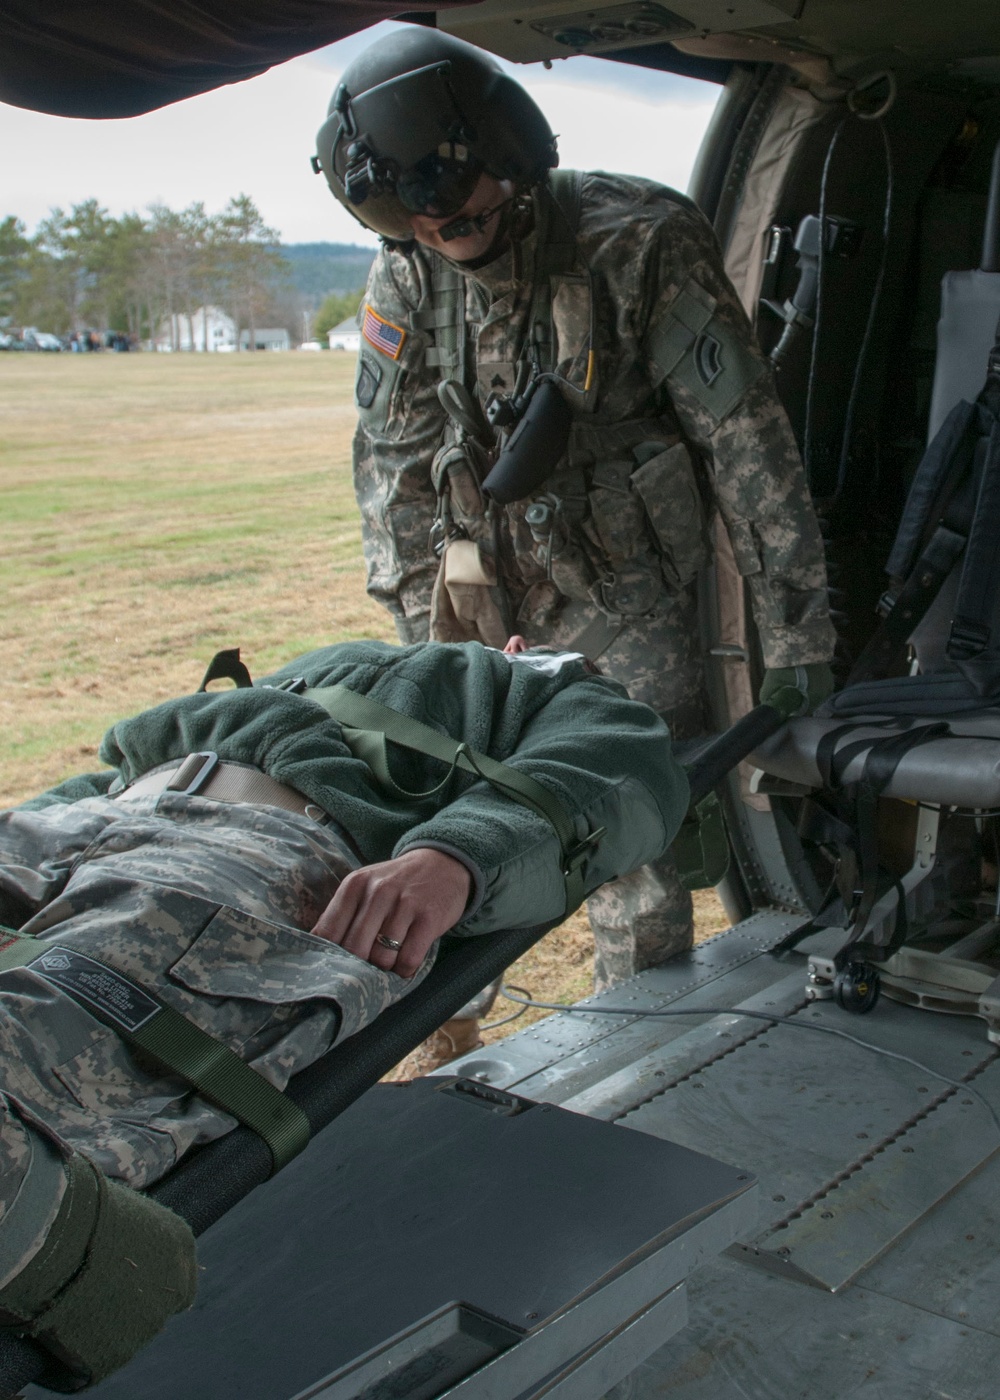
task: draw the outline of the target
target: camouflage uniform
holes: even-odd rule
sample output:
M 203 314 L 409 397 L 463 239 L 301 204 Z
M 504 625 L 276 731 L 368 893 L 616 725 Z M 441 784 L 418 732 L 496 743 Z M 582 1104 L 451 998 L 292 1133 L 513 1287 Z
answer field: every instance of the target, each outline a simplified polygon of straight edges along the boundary
M 418 245 L 411 255 L 383 249 L 373 268 L 361 319 L 364 336 L 358 367 L 355 485 L 362 516 L 369 592 L 393 612 L 401 638 L 493 636 L 507 628 L 535 642 L 579 648 L 667 718 L 678 738 L 702 729 L 702 668 L 695 594 L 697 575 L 708 559 L 706 518 L 718 510 L 751 593 L 766 667 L 828 661 L 833 648 L 822 545 L 793 436 L 708 224 L 689 199 L 648 181 L 594 172 L 582 177 L 574 246 L 561 265 L 550 253 L 568 225 L 546 188 L 535 189 L 525 235 L 488 266 L 469 272 Z M 463 377 L 482 404 L 492 392 L 510 394 L 520 366 L 533 356 L 542 369 L 555 369 L 574 415 L 568 451 L 538 491 L 503 510 L 495 522 L 485 517 L 476 481 L 489 454 L 447 416 L 436 391 L 442 373 Z M 589 906 L 597 945 L 598 986 L 660 961 L 691 941 L 690 899 L 667 860 L 601 891 Z M 460 542 L 452 587 L 439 565 L 427 542 L 436 515 L 441 539 L 456 525 L 472 540 Z M 456 354 L 441 345 L 447 295 L 464 297 L 465 342 Z M 548 507 L 548 528 L 532 530 L 530 507 Z
M 507 659 L 478 646 L 393 648 L 379 643 L 352 643 L 312 653 L 256 688 L 186 696 L 114 726 L 100 751 L 126 782 L 188 753 L 212 749 L 224 761 L 254 765 L 311 797 L 316 817 L 249 802 L 223 803 L 180 792 L 107 794 L 113 772 L 79 779 L 0 817 L 0 914 L 24 933 L 106 962 L 228 1046 L 279 1088 L 334 1043 L 364 1026 L 419 981 L 387 972 L 308 932 L 349 870 L 422 845 L 448 851 L 469 866 L 475 890 L 459 934 L 552 920 L 565 900 L 558 841 L 548 825 L 471 775 L 457 775 L 442 790 L 435 760 L 394 750 L 393 776 L 427 800 L 405 804 L 383 792 L 345 744 L 341 727 L 312 700 L 276 687 L 300 677 L 313 686 L 344 684 L 533 773 L 554 788 L 581 835 L 602 825 L 608 830 L 587 868 L 587 888 L 647 859 L 671 839 L 686 804 L 686 783 L 671 757 L 664 726 L 611 682 L 589 677 L 580 661 Z M 129 1046 L 70 995 L 26 966 L 0 973 L 0 1288 L 39 1248 L 66 1186 L 58 1155 L 80 1150 L 110 1177 L 140 1189 L 161 1177 L 189 1148 L 229 1132 L 236 1120 Z

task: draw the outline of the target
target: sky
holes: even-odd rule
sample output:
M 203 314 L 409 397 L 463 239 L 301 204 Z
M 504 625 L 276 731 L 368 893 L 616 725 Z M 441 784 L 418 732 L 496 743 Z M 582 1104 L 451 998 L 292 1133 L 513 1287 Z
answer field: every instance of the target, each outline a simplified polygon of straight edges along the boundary
M 139 117 L 109 121 L 75 120 L 27 111 L 0 103 L 0 217 L 16 215 L 32 230 L 51 208 L 95 198 L 115 216 L 159 201 L 177 209 L 199 200 L 215 213 L 235 194 L 247 193 L 285 242 L 335 241 L 374 244 L 377 240 L 334 201 L 321 177 L 313 176 L 309 163 L 316 135 L 341 72 L 354 55 L 379 35 L 400 26 L 387 22 L 253 78 Z M 711 84 L 580 55 L 556 62 L 548 72 L 540 64 L 504 66 L 532 93 L 558 135 L 561 164 L 567 168 L 602 169 L 647 176 L 683 190 L 720 88 Z

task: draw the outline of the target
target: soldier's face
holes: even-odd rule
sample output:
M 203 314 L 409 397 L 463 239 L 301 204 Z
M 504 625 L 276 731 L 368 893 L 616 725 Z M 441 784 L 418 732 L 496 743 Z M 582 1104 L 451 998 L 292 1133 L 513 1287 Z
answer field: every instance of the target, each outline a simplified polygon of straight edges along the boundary
M 485 172 L 480 176 L 473 193 L 459 212 L 444 218 L 421 214 L 410 214 L 415 241 L 440 252 L 453 261 L 464 262 L 478 259 L 488 252 L 495 238 L 502 209 L 514 194 L 513 182 L 496 178 Z M 472 219 L 485 212 L 490 212 L 481 229 L 473 224 L 467 234 L 447 240 L 441 238 L 440 229 L 463 218 Z

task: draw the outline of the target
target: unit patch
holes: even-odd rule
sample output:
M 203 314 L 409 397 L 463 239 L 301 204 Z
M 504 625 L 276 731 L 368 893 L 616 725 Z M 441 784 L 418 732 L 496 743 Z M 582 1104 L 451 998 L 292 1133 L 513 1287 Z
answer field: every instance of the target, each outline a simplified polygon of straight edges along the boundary
M 358 406 L 367 409 L 372 405 L 382 378 L 382 367 L 372 361 L 363 352 L 359 360 L 355 391 Z
M 697 371 L 704 385 L 709 388 L 723 371 L 721 342 L 708 332 L 703 332 L 695 343 L 694 354 Z
M 370 306 L 366 305 L 361 331 L 364 338 L 378 350 L 393 360 L 397 360 L 402 352 L 407 335 L 406 331 L 378 315 Z

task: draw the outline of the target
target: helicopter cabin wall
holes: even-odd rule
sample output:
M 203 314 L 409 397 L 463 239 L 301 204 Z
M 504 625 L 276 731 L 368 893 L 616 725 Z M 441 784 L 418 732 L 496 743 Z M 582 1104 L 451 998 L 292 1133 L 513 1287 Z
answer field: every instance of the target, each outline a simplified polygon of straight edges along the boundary
M 860 237 L 845 246 L 845 256 L 827 255 L 824 262 L 817 337 L 805 336 L 777 373 L 778 387 L 793 424 L 826 534 L 840 645 L 838 661 L 842 677 L 876 626 L 875 606 L 885 587 L 884 566 L 914 471 L 926 441 L 941 279 L 944 271 L 978 265 L 991 155 L 1000 133 L 1000 104 L 995 93 L 966 84 L 951 90 L 942 82 L 902 88 L 883 125 L 893 168 L 888 242 L 883 237 L 889 179 L 881 124 L 844 116 L 841 104 L 809 132 L 790 171 L 775 223 L 795 231 L 805 215 L 819 213 L 825 166 L 825 213 L 860 225 Z M 771 300 L 780 302 L 793 293 L 799 276 L 788 239 L 786 251 L 773 279 Z M 774 347 L 784 327 L 768 309 L 758 311 L 758 332 L 766 349 Z
M 885 587 L 884 567 L 912 475 L 925 445 L 941 277 L 947 269 L 978 266 L 991 153 L 1000 135 L 1000 95 L 985 86 L 942 79 L 902 86 L 882 124 L 850 116 L 842 102 L 824 103 L 768 88 L 758 69 L 756 109 L 749 105 L 742 135 L 757 145 L 750 156 L 737 137 L 719 204 L 713 211 L 738 288 L 752 305 L 755 278 L 746 253 L 754 214 L 759 259 L 773 246 L 770 229 L 785 228 L 777 261 L 765 269 L 755 319 L 762 346 L 771 352 L 786 327 L 762 301 L 785 302 L 796 290 L 801 272 L 792 242 L 804 217 L 821 212 L 858 226 L 858 234 L 824 259 L 818 334 L 804 333 L 778 370 L 777 384 L 801 448 L 826 537 L 839 642 L 837 664 L 842 680 L 877 623 L 875 606 Z M 727 810 L 736 861 L 725 902 L 736 914 L 773 904 L 814 909 L 830 875 L 798 841 L 796 800 L 750 793 L 745 771 L 731 783 Z M 747 649 L 749 667 L 726 657 L 708 669 L 716 721 L 731 722 L 744 710 L 762 671 L 749 611 L 726 585 L 724 541 L 720 566 L 706 583 L 714 629 L 705 638 L 707 651 Z M 885 805 L 884 838 L 905 862 L 913 816 L 895 803 Z M 892 183 L 888 241 L 883 240 L 888 190 L 887 143 Z M 770 101 L 769 117 L 760 122 L 760 104 Z M 731 176 L 742 163 L 739 189 Z M 746 72 L 730 80 L 746 86 Z

